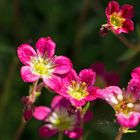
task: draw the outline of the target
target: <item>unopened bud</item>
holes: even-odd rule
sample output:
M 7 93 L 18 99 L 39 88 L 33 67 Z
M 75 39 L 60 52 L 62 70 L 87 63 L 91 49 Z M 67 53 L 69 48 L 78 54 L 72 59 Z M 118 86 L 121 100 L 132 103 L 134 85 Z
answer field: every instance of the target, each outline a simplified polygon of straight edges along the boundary
M 107 35 L 108 33 L 108 27 L 104 26 L 101 26 L 99 34 L 103 37 Z
M 33 105 L 27 105 L 29 106 L 25 106 L 23 113 L 23 116 L 25 121 L 29 121 L 32 117 L 34 112 L 34 109 Z
M 68 113 L 71 114 L 75 114 L 77 112 L 77 108 L 73 106 L 69 106 L 67 110 Z

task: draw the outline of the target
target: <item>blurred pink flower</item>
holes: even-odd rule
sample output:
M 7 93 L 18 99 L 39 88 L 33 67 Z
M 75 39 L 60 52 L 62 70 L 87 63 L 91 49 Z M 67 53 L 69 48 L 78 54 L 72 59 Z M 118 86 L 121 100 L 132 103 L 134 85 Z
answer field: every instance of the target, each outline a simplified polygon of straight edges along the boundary
M 17 50 L 18 56 L 20 60 L 25 66 L 22 66 L 21 71 L 21 76 L 24 82 L 33 82 L 39 79 L 39 78 L 43 79 L 44 84 L 51 89 L 57 91 L 61 86 L 61 80 L 60 75 L 63 75 L 67 73 L 71 70 L 72 66 L 72 64 L 69 58 L 62 56 L 54 56 L 56 45 L 54 41 L 49 37 L 43 37 L 39 39 L 36 44 L 36 52 L 30 45 L 25 43 L 25 44 L 20 45 Z
M 132 77 L 127 86 L 126 90 L 121 90 L 119 87 L 115 86 L 110 86 L 104 89 L 99 89 L 98 91 L 99 93 L 97 94 L 101 94 L 102 98 L 104 99 L 112 106 L 116 113 L 117 121 L 119 124 L 127 128 L 132 128 L 137 126 L 140 120 L 140 84 L 140 67 L 137 67 L 132 71 L 131 76 Z
M 117 86 L 118 86 L 119 82 L 119 75 L 115 72 L 111 71 L 113 72 L 110 72 L 106 71 L 104 64 L 100 62 L 96 62 L 96 63 L 91 65 L 91 69 L 96 72 L 96 80 L 95 85 L 99 86 L 100 88 L 105 87 L 110 85 Z
M 79 75 L 78 76 L 75 70 L 71 70 L 64 79 L 63 77 L 63 85 L 60 91 L 59 90 L 59 94 L 63 96 L 69 100 L 72 104 L 73 106 L 78 107 L 85 105 L 86 102 L 94 100 L 98 97 L 96 93 L 97 88 L 93 86 L 93 85 L 95 81 L 96 76 L 95 72 L 91 69 L 85 69 L 80 71 Z
M 47 123 L 39 129 L 39 133 L 41 137 L 50 137 L 58 133 L 58 132 L 62 132 L 70 138 L 80 138 L 83 133 L 83 129 L 80 126 L 80 121 L 81 121 L 79 112 L 71 113 L 68 112 L 68 108 L 72 105 L 71 104 L 68 100 L 63 97 L 58 95 L 54 97 L 51 103 L 51 108 L 49 108 L 45 106 L 41 106 L 35 107 L 35 110 L 33 115 L 37 120 L 41 120 Z M 87 114 L 86 118 L 84 118 L 84 122 L 90 121 L 92 116 L 91 112 Z M 87 117 L 88 116 L 90 117 Z M 87 119 L 88 118 L 90 119 Z
M 115 34 L 126 33 L 130 32 L 134 30 L 134 25 L 132 20 L 131 19 L 134 15 L 134 9 L 132 5 L 128 4 L 126 4 L 121 7 L 120 6 L 118 2 L 113 0 L 114 1 L 110 1 L 107 6 L 105 12 L 107 19 L 107 24 L 103 25 L 102 25 L 101 29 L 106 28 L 111 29 Z

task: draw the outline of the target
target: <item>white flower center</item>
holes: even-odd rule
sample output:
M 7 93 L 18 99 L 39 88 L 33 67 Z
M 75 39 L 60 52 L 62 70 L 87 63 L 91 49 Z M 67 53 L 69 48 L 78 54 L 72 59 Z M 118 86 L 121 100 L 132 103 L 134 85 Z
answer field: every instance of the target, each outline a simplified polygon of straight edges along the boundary
M 72 130 L 73 129 L 76 122 L 76 118 L 77 119 L 75 114 L 71 115 L 69 114 L 65 108 L 61 108 L 57 109 L 52 113 L 48 119 L 48 120 L 52 125 L 52 126 L 60 131 L 68 130 Z
M 37 58 L 33 58 L 31 62 L 31 66 L 33 70 L 34 73 L 40 75 L 41 77 L 45 76 L 46 77 L 50 77 L 52 73 L 54 70 L 55 65 L 52 63 L 50 59 L 44 59 L 41 57 L 35 57 Z

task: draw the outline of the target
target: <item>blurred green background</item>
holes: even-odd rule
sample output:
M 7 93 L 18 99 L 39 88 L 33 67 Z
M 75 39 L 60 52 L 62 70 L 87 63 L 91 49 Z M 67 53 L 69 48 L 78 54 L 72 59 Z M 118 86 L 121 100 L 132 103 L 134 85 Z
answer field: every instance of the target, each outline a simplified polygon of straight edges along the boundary
M 117 71 L 120 76 L 120 87 L 126 87 L 129 80 L 132 69 L 140 65 L 140 55 L 139 50 L 129 50 L 116 36 L 110 33 L 105 37 L 103 38 L 99 35 L 100 25 L 106 23 L 106 19 L 104 10 L 109 0 L 36 0 L 0 0 L 0 73 L 0 140 L 13 140 L 21 120 L 23 106 L 21 103 L 21 97 L 28 95 L 29 84 L 23 82 L 20 77 L 20 69 L 21 65 L 17 57 L 16 50 L 18 45 L 24 42 L 28 42 L 34 46 L 37 39 L 44 36 L 51 36 L 55 41 L 57 45 L 56 54 L 68 56 L 73 62 L 74 68 L 78 71 L 84 68 L 88 68 L 91 64 L 100 61 L 104 63 L 108 71 Z M 93 121 L 85 125 L 86 140 L 113 140 L 119 127 L 114 122 L 114 113 L 111 107 L 102 101 L 97 101 L 90 107 L 94 114 Z M 138 44 L 140 41 L 140 0 L 119 0 L 121 5 L 127 3 L 134 5 L 135 9 L 135 16 L 133 20 L 135 24 L 135 31 L 124 36 L 134 44 Z M 38 128 L 44 123 L 32 119 L 26 126 L 22 136 L 20 140 L 41 140 L 38 134 Z M 37 101 L 36 105 L 49 105 L 54 94 L 49 93 L 45 88 L 41 97 Z M 123 140 L 140 140 L 140 126 L 137 127 L 138 132 L 136 133 L 124 135 Z M 58 136 L 50 138 L 50 140 L 56 140 Z M 69 139 L 65 137 L 64 139 Z

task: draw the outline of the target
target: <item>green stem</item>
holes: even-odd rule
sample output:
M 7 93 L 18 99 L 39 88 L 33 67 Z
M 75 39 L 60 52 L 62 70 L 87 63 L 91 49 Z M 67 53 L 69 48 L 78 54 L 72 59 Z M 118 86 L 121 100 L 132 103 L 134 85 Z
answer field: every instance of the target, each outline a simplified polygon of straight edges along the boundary
M 63 133 L 61 132 L 59 132 L 58 136 L 58 140 L 63 140 Z
M 36 80 L 33 84 L 33 86 L 31 92 L 28 94 L 31 95 L 31 100 L 34 104 L 36 98 L 35 93 L 37 89 L 37 85 L 39 80 Z
M 15 135 L 14 140 L 19 140 L 24 130 L 26 123 L 26 122 L 22 117 L 22 120 L 17 130 Z M 31 100 L 33 104 L 35 101 L 35 97 L 36 99 L 35 93 L 37 88 L 38 82 L 40 80 L 38 80 L 34 82 L 32 88 L 31 92 L 29 92 L 29 95 L 31 95 Z
M 127 37 L 126 39 L 124 35 L 123 37 L 122 33 L 121 35 L 116 35 L 112 30 L 112 32 L 124 45 L 128 48 L 134 48 L 134 46 L 131 42 L 127 40 Z

